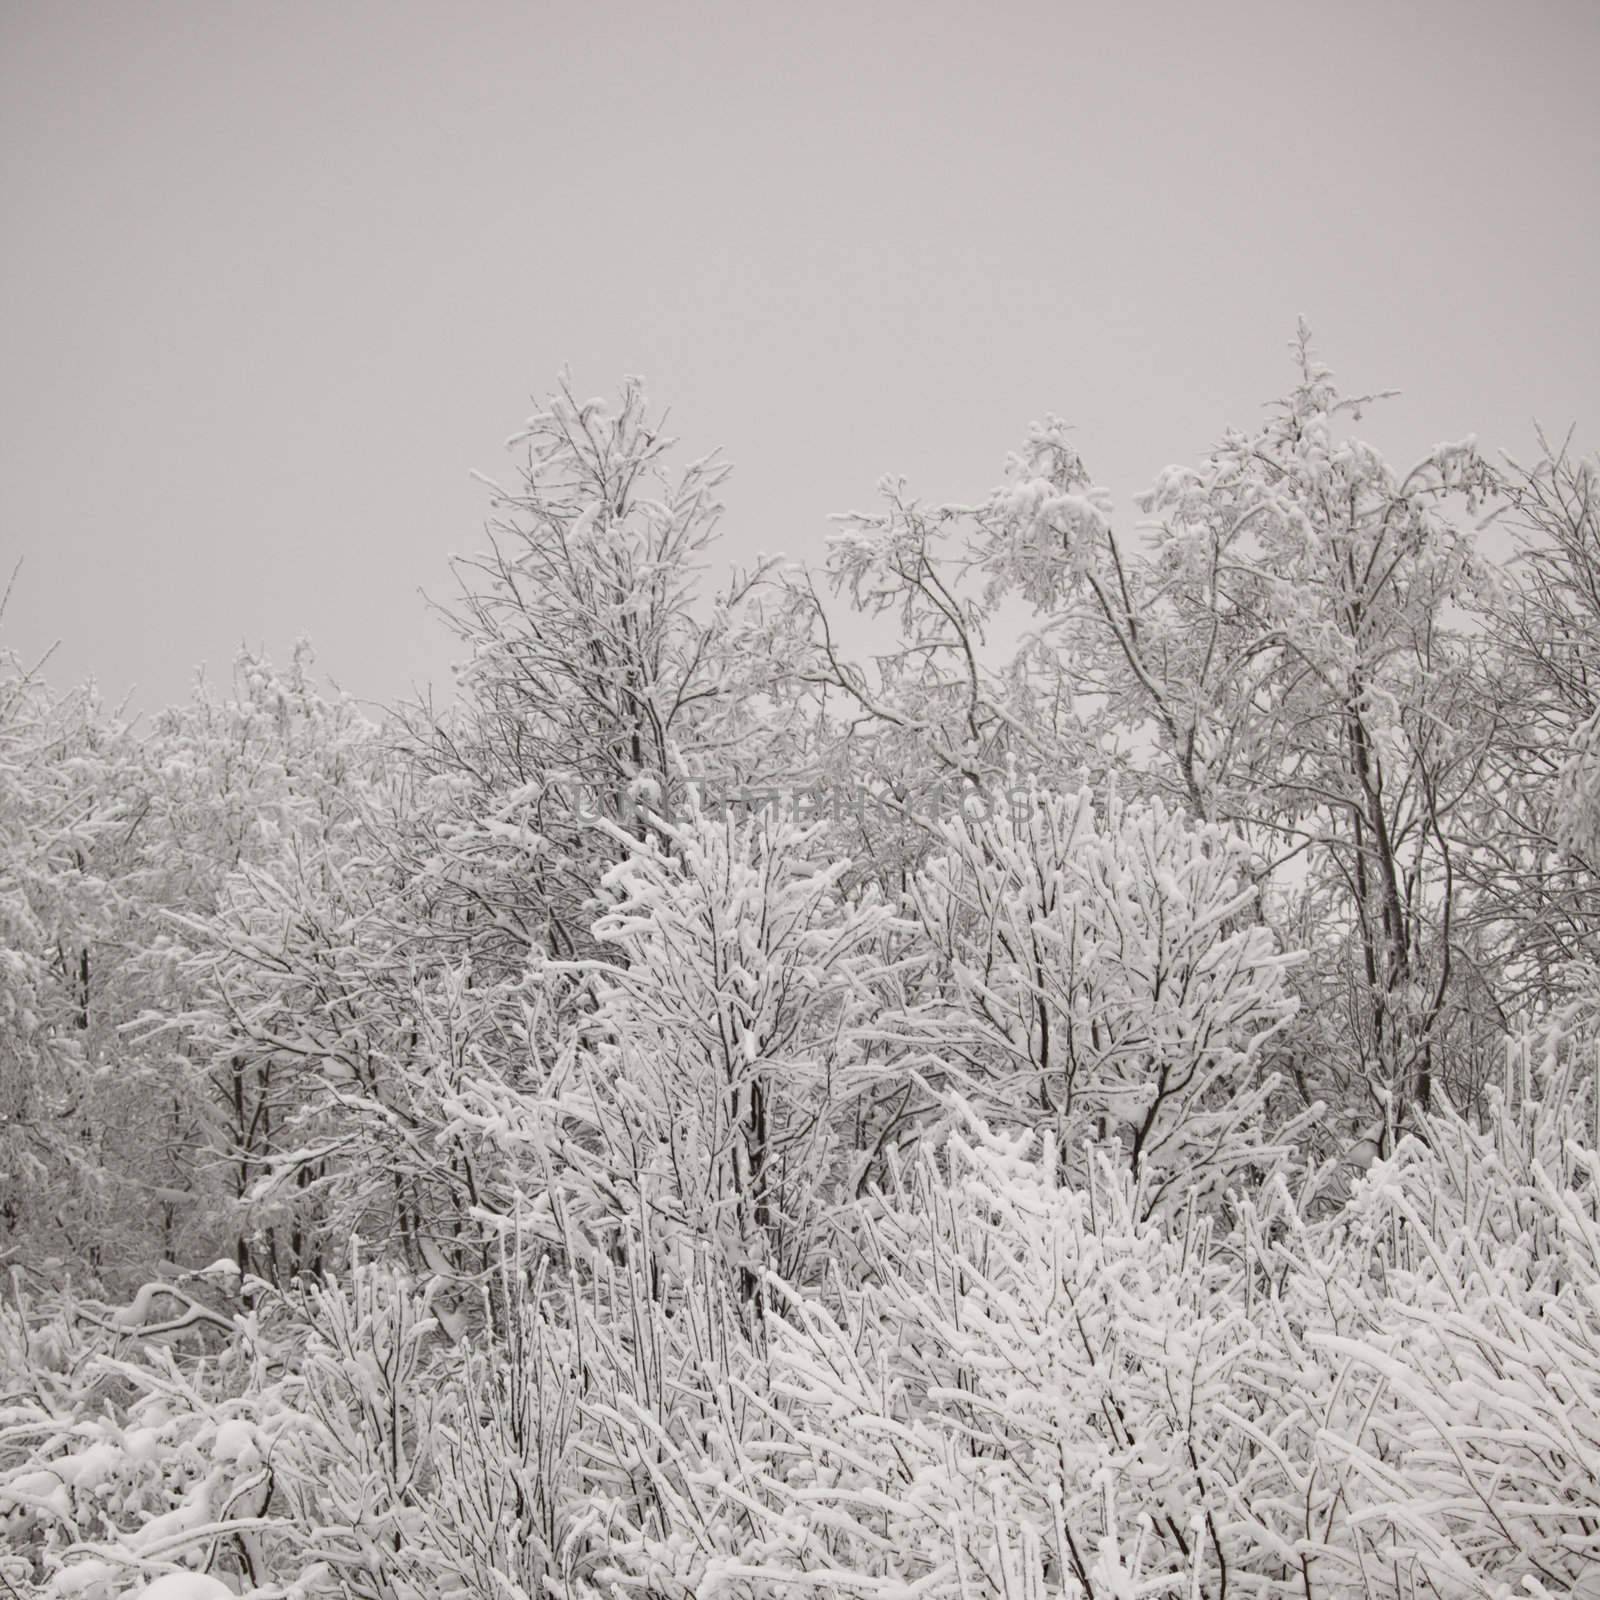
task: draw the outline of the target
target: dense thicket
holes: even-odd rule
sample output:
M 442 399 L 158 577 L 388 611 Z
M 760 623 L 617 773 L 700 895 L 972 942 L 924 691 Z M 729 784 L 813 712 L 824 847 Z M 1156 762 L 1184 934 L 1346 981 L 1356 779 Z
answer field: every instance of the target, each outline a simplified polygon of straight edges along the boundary
M 1295 387 L 1260 426 L 1161 476 L 1130 539 L 1054 420 L 1036 427 L 981 503 L 928 507 L 887 481 L 880 513 L 841 518 L 821 571 L 771 564 L 712 582 L 718 462 L 678 470 L 636 384 L 614 409 L 558 391 L 513 442 L 518 472 L 448 614 L 464 648 L 456 703 L 371 716 L 318 690 L 308 651 L 282 672 L 255 658 L 142 729 L 8 661 L 0 678 L 0 1244 L 11 1287 L 0 1314 L 0 1581 L 14 1595 L 335 1597 L 758 1596 L 1421 1596 L 1600 1595 L 1600 898 L 1600 561 L 1595 464 L 1554 449 L 1525 469 L 1453 443 L 1401 473 L 1352 433 L 1362 402 L 1341 398 L 1300 337 Z

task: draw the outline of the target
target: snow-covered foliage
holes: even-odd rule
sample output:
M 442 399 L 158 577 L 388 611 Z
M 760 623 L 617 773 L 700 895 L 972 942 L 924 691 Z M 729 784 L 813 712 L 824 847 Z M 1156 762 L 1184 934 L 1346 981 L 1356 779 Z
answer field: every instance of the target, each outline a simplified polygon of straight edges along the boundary
M 1097 808 L 1091 793 L 1059 794 L 1014 779 L 971 794 L 961 812 L 940 828 L 940 849 L 913 881 L 910 897 L 919 926 L 947 975 L 952 1014 L 938 1052 L 998 1118 L 1052 1126 L 1060 1148 L 1073 1160 L 1088 1136 L 1117 1144 L 1140 1177 L 1144 1205 L 1180 1204 L 1189 1188 L 1220 1193 L 1252 1165 L 1269 1166 L 1289 1148 L 1270 1128 L 1275 1089 L 1268 1051 L 1296 1008 L 1285 978 L 1292 959 L 1277 950 L 1271 932 L 1256 920 L 1244 849 L 1226 829 L 1171 813 L 1160 799 L 1129 803 L 1112 789 Z
M 13 1220 L 16 1261 L 63 1258 L 102 1281 L 119 1284 L 160 1258 L 208 1259 L 227 1238 L 229 1199 L 247 1188 L 252 1154 L 270 1126 L 268 1090 L 253 1061 L 208 1052 L 193 1032 L 173 1025 L 202 996 L 191 964 L 197 941 L 209 947 L 246 876 L 274 882 L 312 874 L 344 835 L 378 764 L 373 728 L 343 697 L 327 698 L 314 686 L 310 653 L 302 646 L 285 672 L 242 654 L 227 698 L 199 683 L 190 701 L 161 715 L 143 733 L 106 711 L 91 693 L 55 698 L 14 670 L 0 687 L 0 934 L 0 1014 L 7 1022 L 0 1054 L 0 1141 L 10 1146 L 0 1174 L 0 1205 Z M 196 1147 L 226 1154 L 236 1170 L 194 1161 Z
M 588 1023 L 595 1039 L 585 1065 L 594 1147 L 606 1176 L 606 1195 L 646 1236 L 656 1269 L 681 1280 L 707 1245 L 723 1255 L 725 1269 L 751 1296 L 767 1271 L 806 1280 L 821 1221 L 849 1168 L 848 1115 L 873 1079 L 860 1036 L 882 998 L 883 943 L 890 918 L 869 896 L 842 904 L 838 884 L 849 864 L 812 859 L 822 829 L 771 812 L 745 817 L 692 810 L 676 823 L 660 819 L 605 877 L 606 908 L 593 933 L 617 964 L 596 968 L 596 1011 Z
M 766 566 L 714 592 L 701 583 L 723 469 L 710 457 L 677 474 L 636 383 L 615 410 L 561 390 L 529 420 L 490 556 L 460 564 L 461 703 L 370 718 L 316 687 L 303 649 L 284 671 L 246 654 L 226 695 L 207 690 L 143 728 L 6 660 L 0 681 L 0 1593 L 34 1600 L 778 1600 L 1509 1599 L 1600 1595 L 1600 1011 L 1594 466 L 1560 453 L 1497 475 L 1469 442 L 1394 473 L 1300 338 L 1295 389 L 1262 425 L 1158 481 L 1149 549 L 1131 549 L 1059 422 L 1038 425 L 987 500 L 929 509 L 891 482 L 886 511 L 842 518 L 821 577 Z M 1524 546 L 1496 568 L 1455 518 L 1498 499 Z M 837 602 L 900 632 L 866 665 L 847 655 Z
M 1184 1594 L 1356 1596 L 1571 1594 L 1600 1559 L 1600 1171 L 1592 1139 L 1592 1046 L 1530 1040 L 1483 1127 L 1444 1113 L 1361 1179 L 1343 1210 L 1315 1219 L 1281 1175 L 1224 1219 L 1198 1205 L 1151 1217 L 1126 1166 L 1100 1154 L 1083 1185 L 1067 1183 L 1050 1134 L 996 1131 L 957 1105 L 959 1125 L 920 1144 L 862 1204 L 857 1250 L 810 1288 L 772 1276 L 755 1336 L 724 1270 L 705 1259 L 661 1295 L 645 1262 L 602 1269 L 576 1243 L 567 1278 L 508 1249 L 480 1291 L 484 1315 L 452 1333 L 437 1292 L 378 1264 L 243 1307 L 236 1282 L 219 1274 L 204 1299 L 181 1287 L 128 1307 L 7 1308 L 1 1502 L 9 1521 L 14 1575 L 52 1595 L 116 1595 L 130 1579 L 197 1562 L 260 1594 L 438 1595 L 638 1592 L 782 1594 L 801 1586 L 861 1593 Z M 199 1310 L 177 1334 L 152 1332 L 173 1308 Z

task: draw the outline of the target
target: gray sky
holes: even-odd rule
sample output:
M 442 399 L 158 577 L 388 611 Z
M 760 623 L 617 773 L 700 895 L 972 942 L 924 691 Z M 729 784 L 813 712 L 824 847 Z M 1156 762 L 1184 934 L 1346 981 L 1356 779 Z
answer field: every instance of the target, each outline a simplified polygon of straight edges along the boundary
M 1401 456 L 1472 431 L 1488 446 L 1530 452 L 1533 418 L 1596 442 L 1600 5 L 1571 3 L 1255 3 L 719 4 L 162 4 L 0 0 L 0 559 L 27 558 L 0 639 L 28 657 L 60 638 L 50 675 L 155 705 L 182 695 L 198 662 L 223 679 L 241 639 L 283 656 L 308 632 L 324 669 L 356 694 L 389 699 L 444 671 L 453 651 L 415 592 L 448 593 L 447 555 L 479 548 L 487 496 L 468 470 L 502 473 L 502 446 L 565 361 L 584 396 L 641 372 L 691 455 L 720 445 L 735 465 L 725 525 L 729 554 L 819 554 L 828 512 L 869 504 L 879 475 L 903 471 L 928 498 L 978 498 L 1032 418 L 1050 409 L 1072 421 L 1091 470 L 1125 502 L 1167 462 L 1196 459 L 1226 424 L 1250 424 L 1291 379 L 1287 345 L 1300 311 L 1346 386 L 1405 390 L 1362 430 Z

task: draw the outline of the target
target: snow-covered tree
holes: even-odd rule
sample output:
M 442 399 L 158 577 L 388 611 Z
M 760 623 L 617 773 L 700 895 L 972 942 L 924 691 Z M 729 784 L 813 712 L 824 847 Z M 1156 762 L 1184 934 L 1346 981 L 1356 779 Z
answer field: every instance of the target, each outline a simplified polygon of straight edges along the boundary
M 588 946 L 589 900 L 614 851 L 595 819 L 630 825 L 642 783 L 669 812 L 686 779 L 781 741 L 783 726 L 763 727 L 759 713 L 777 711 L 765 652 L 748 648 L 765 630 L 760 595 L 767 568 L 733 576 L 721 591 L 703 594 L 706 561 L 721 510 L 716 496 L 729 470 L 709 455 L 671 475 L 665 460 L 675 441 L 663 434 L 637 379 L 628 381 L 615 408 L 597 399 L 580 404 L 564 383 L 508 443 L 518 456 L 518 486 L 495 491 L 490 552 L 455 562 L 461 596 L 444 614 L 470 653 L 458 668 L 459 705 L 435 715 L 425 706 L 406 713 L 413 762 L 442 779 L 452 800 L 417 849 L 441 932 L 447 911 L 482 963 L 491 957 L 516 966 L 533 947 L 565 960 Z
M 971 507 L 927 505 L 913 497 L 903 479 L 885 478 L 879 485 L 883 510 L 836 515 L 822 573 L 783 573 L 789 634 L 805 640 L 791 655 L 790 673 L 816 693 L 818 767 L 825 783 L 850 796 L 835 838 L 890 894 L 899 894 L 934 841 L 929 828 L 957 807 L 964 789 L 989 782 L 1011 762 L 1097 781 L 1117 766 L 1096 706 L 1081 695 L 1077 674 L 1055 649 L 1035 637 L 1006 648 L 1035 598 L 1023 573 L 986 566 Z M 1090 488 L 1075 455 L 1065 469 L 1091 506 L 1103 506 L 1104 493 Z M 871 642 L 869 659 L 859 657 L 861 636 Z
M 121 818 L 103 780 L 107 745 L 117 745 L 121 734 L 89 695 L 59 698 L 9 657 L 0 670 L 0 1223 L 0 1251 L 8 1262 L 55 1253 L 97 1266 L 108 1206 L 96 1171 L 106 1127 L 95 1106 L 95 1074 L 107 1042 L 104 1013 L 94 999 L 100 941 L 115 919 L 112 889 L 92 864 L 96 846 L 109 841 Z
M 1502 1600 L 1600 1594 L 1600 993 L 1593 872 L 1600 805 L 1594 468 L 1561 452 L 1498 477 L 1463 443 L 1400 475 L 1348 432 L 1355 416 L 1300 337 L 1298 385 L 1261 425 L 1157 481 L 1149 546 L 1128 546 L 1059 422 L 1040 424 L 982 503 L 929 509 L 893 482 L 882 514 L 842 518 L 821 574 L 763 566 L 716 592 L 702 583 L 722 469 L 709 458 L 673 477 L 636 383 L 614 411 L 561 390 L 530 421 L 490 556 L 461 564 L 462 703 L 373 721 L 292 665 L 241 656 L 233 682 L 138 726 L 7 661 L 0 671 L 0 1313 L 0 1590 L 57 1600 L 614 1599 L 615 1595 L 975 1599 Z M 1525 547 L 1495 572 L 1456 519 L 1497 491 Z M 851 655 L 862 624 L 899 629 Z
M 674 823 L 655 816 L 648 838 L 628 841 L 628 854 L 605 875 L 607 909 L 594 925 L 595 937 L 619 959 L 595 970 L 597 1011 L 586 1023 L 593 1044 L 583 1053 L 593 1148 L 604 1170 L 614 1222 L 632 1228 L 658 1268 L 684 1280 L 697 1250 L 707 1248 L 749 1297 L 771 1270 L 799 1282 L 808 1278 L 822 1220 L 848 1174 L 852 1118 L 882 1076 L 862 1037 L 884 995 L 888 912 L 869 895 L 847 902 L 838 889 L 847 864 L 815 859 L 822 829 L 772 807 L 749 815 L 692 808 Z
M 1043 570 L 1035 585 L 1061 607 L 1064 639 L 1128 722 L 1149 728 L 1172 788 L 1200 815 L 1244 829 L 1259 877 L 1294 864 L 1274 885 L 1299 905 L 1302 941 L 1335 954 L 1343 966 L 1347 1042 L 1322 1041 L 1349 1058 L 1345 1070 L 1402 1106 L 1428 1106 L 1453 1002 L 1452 889 L 1461 844 L 1453 820 L 1472 792 L 1497 726 L 1481 700 L 1461 607 L 1492 592 L 1491 572 L 1449 514 L 1452 501 L 1471 513 L 1492 490 L 1492 477 L 1470 441 L 1440 447 L 1404 474 L 1345 430 L 1369 400 L 1341 398 L 1300 330 L 1298 386 L 1258 430 L 1229 434 L 1198 469 L 1169 468 L 1144 503 L 1160 519 L 1149 553 L 1124 551 L 1110 527 L 1085 516 L 1046 471 L 1054 454 L 1045 450 L 1037 483 L 1055 491 L 1028 496 L 1025 485 L 995 507 L 995 545 L 1011 559 L 1020 539 Z
M 883 1595 L 915 1589 L 951 1598 L 977 1591 L 1106 1595 L 1167 1592 L 1158 1584 L 1213 1580 L 1218 1570 L 1207 1497 L 1223 1464 L 1226 1434 L 1209 1420 L 1249 1346 L 1244 1308 L 1225 1299 L 1231 1270 L 1210 1242 L 1210 1225 L 1191 1208 L 1178 1228 L 1143 1219 L 1132 1174 L 1101 1156 L 1081 1189 L 1064 1184 L 1049 1134 L 997 1134 L 969 1116 L 937 1144 L 921 1148 L 872 1207 L 863 1268 L 824 1298 L 788 1296 L 770 1328 L 773 1391 L 787 1398 L 772 1457 L 784 1487 L 771 1518 L 772 1551 L 761 1565 Z
M 1191 1185 L 1217 1193 L 1288 1148 L 1275 1124 L 1273 1051 L 1296 1006 L 1286 978 L 1295 958 L 1278 950 L 1269 931 L 1249 915 L 1254 897 L 1242 844 L 1218 823 L 1195 823 L 1156 800 L 1127 802 L 1112 788 L 1098 804 L 1090 791 L 1062 795 L 1017 778 L 971 794 L 961 813 L 941 827 L 941 850 L 915 878 L 909 898 L 929 947 L 946 976 L 947 1012 L 938 1022 L 908 1017 L 908 1032 L 928 1039 L 947 1071 L 991 1116 L 1025 1125 L 1048 1124 L 1064 1153 L 1077 1155 L 1085 1139 L 1112 1141 L 1141 1176 L 1146 1207 L 1179 1204 Z
M 1595 875 L 1600 859 L 1600 773 L 1595 662 L 1600 656 L 1600 522 L 1596 521 L 1600 463 L 1546 442 L 1544 456 L 1531 467 L 1510 466 L 1504 475 L 1508 525 L 1518 544 L 1505 570 L 1490 621 L 1494 645 L 1485 662 L 1485 690 L 1499 710 L 1498 731 L 1471 813 L 1470 849 L 1462 866 L 1470 894 L 1461 920 L 1493 954 L 1501 1002 L 1515 1014 L 1535 1015 L 1581 991 L 1591 980 L 1599 956 L 1593 936 L 1600 908 Z

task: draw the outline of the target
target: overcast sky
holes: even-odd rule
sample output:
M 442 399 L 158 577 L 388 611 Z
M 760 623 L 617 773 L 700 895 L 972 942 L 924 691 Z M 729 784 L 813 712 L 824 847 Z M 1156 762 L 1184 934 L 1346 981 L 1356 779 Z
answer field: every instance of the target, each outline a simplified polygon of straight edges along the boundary
M 1472 431 L 1492 447 L 1530 451 L 1533 418 L 1596 443 L 1600 4 L 1570 3 L 1008 3 L 480 4 L 0 2 L 0 558 L 26 558 L 0 638 L 27 658 L 61 640 L 48 674 L 156 705 L 184 694 L 197 663 L 223 679 L 241 640 L 283 657 L 304 631 L 327 672 L 356 694 L 387 700 L 447 671 L 450 642 L 426 623 L 418 589 L 448 592 L 448 555 L 480 547 L 487 495 L 469 471 L 502 472 L 503 443 L 566 362 L 583 396 L 640 372 L 692 455 L 720 445 L 737 470 L 726 495 L 728 553 L 818 555 L 830 512 L 868 504 L 883 472 L 905 473 L 928 498 L 979 498 L 1031 419 L 1050 409 L 1071 421 L 1091 469 L 1125 504 L 1167 462 L 1191 459 L 1288 385 L 1295 314 L 1310 318 L 1321 355 L 1350 387 L 1405 390 L 1363 430 L 1400 456 Z

